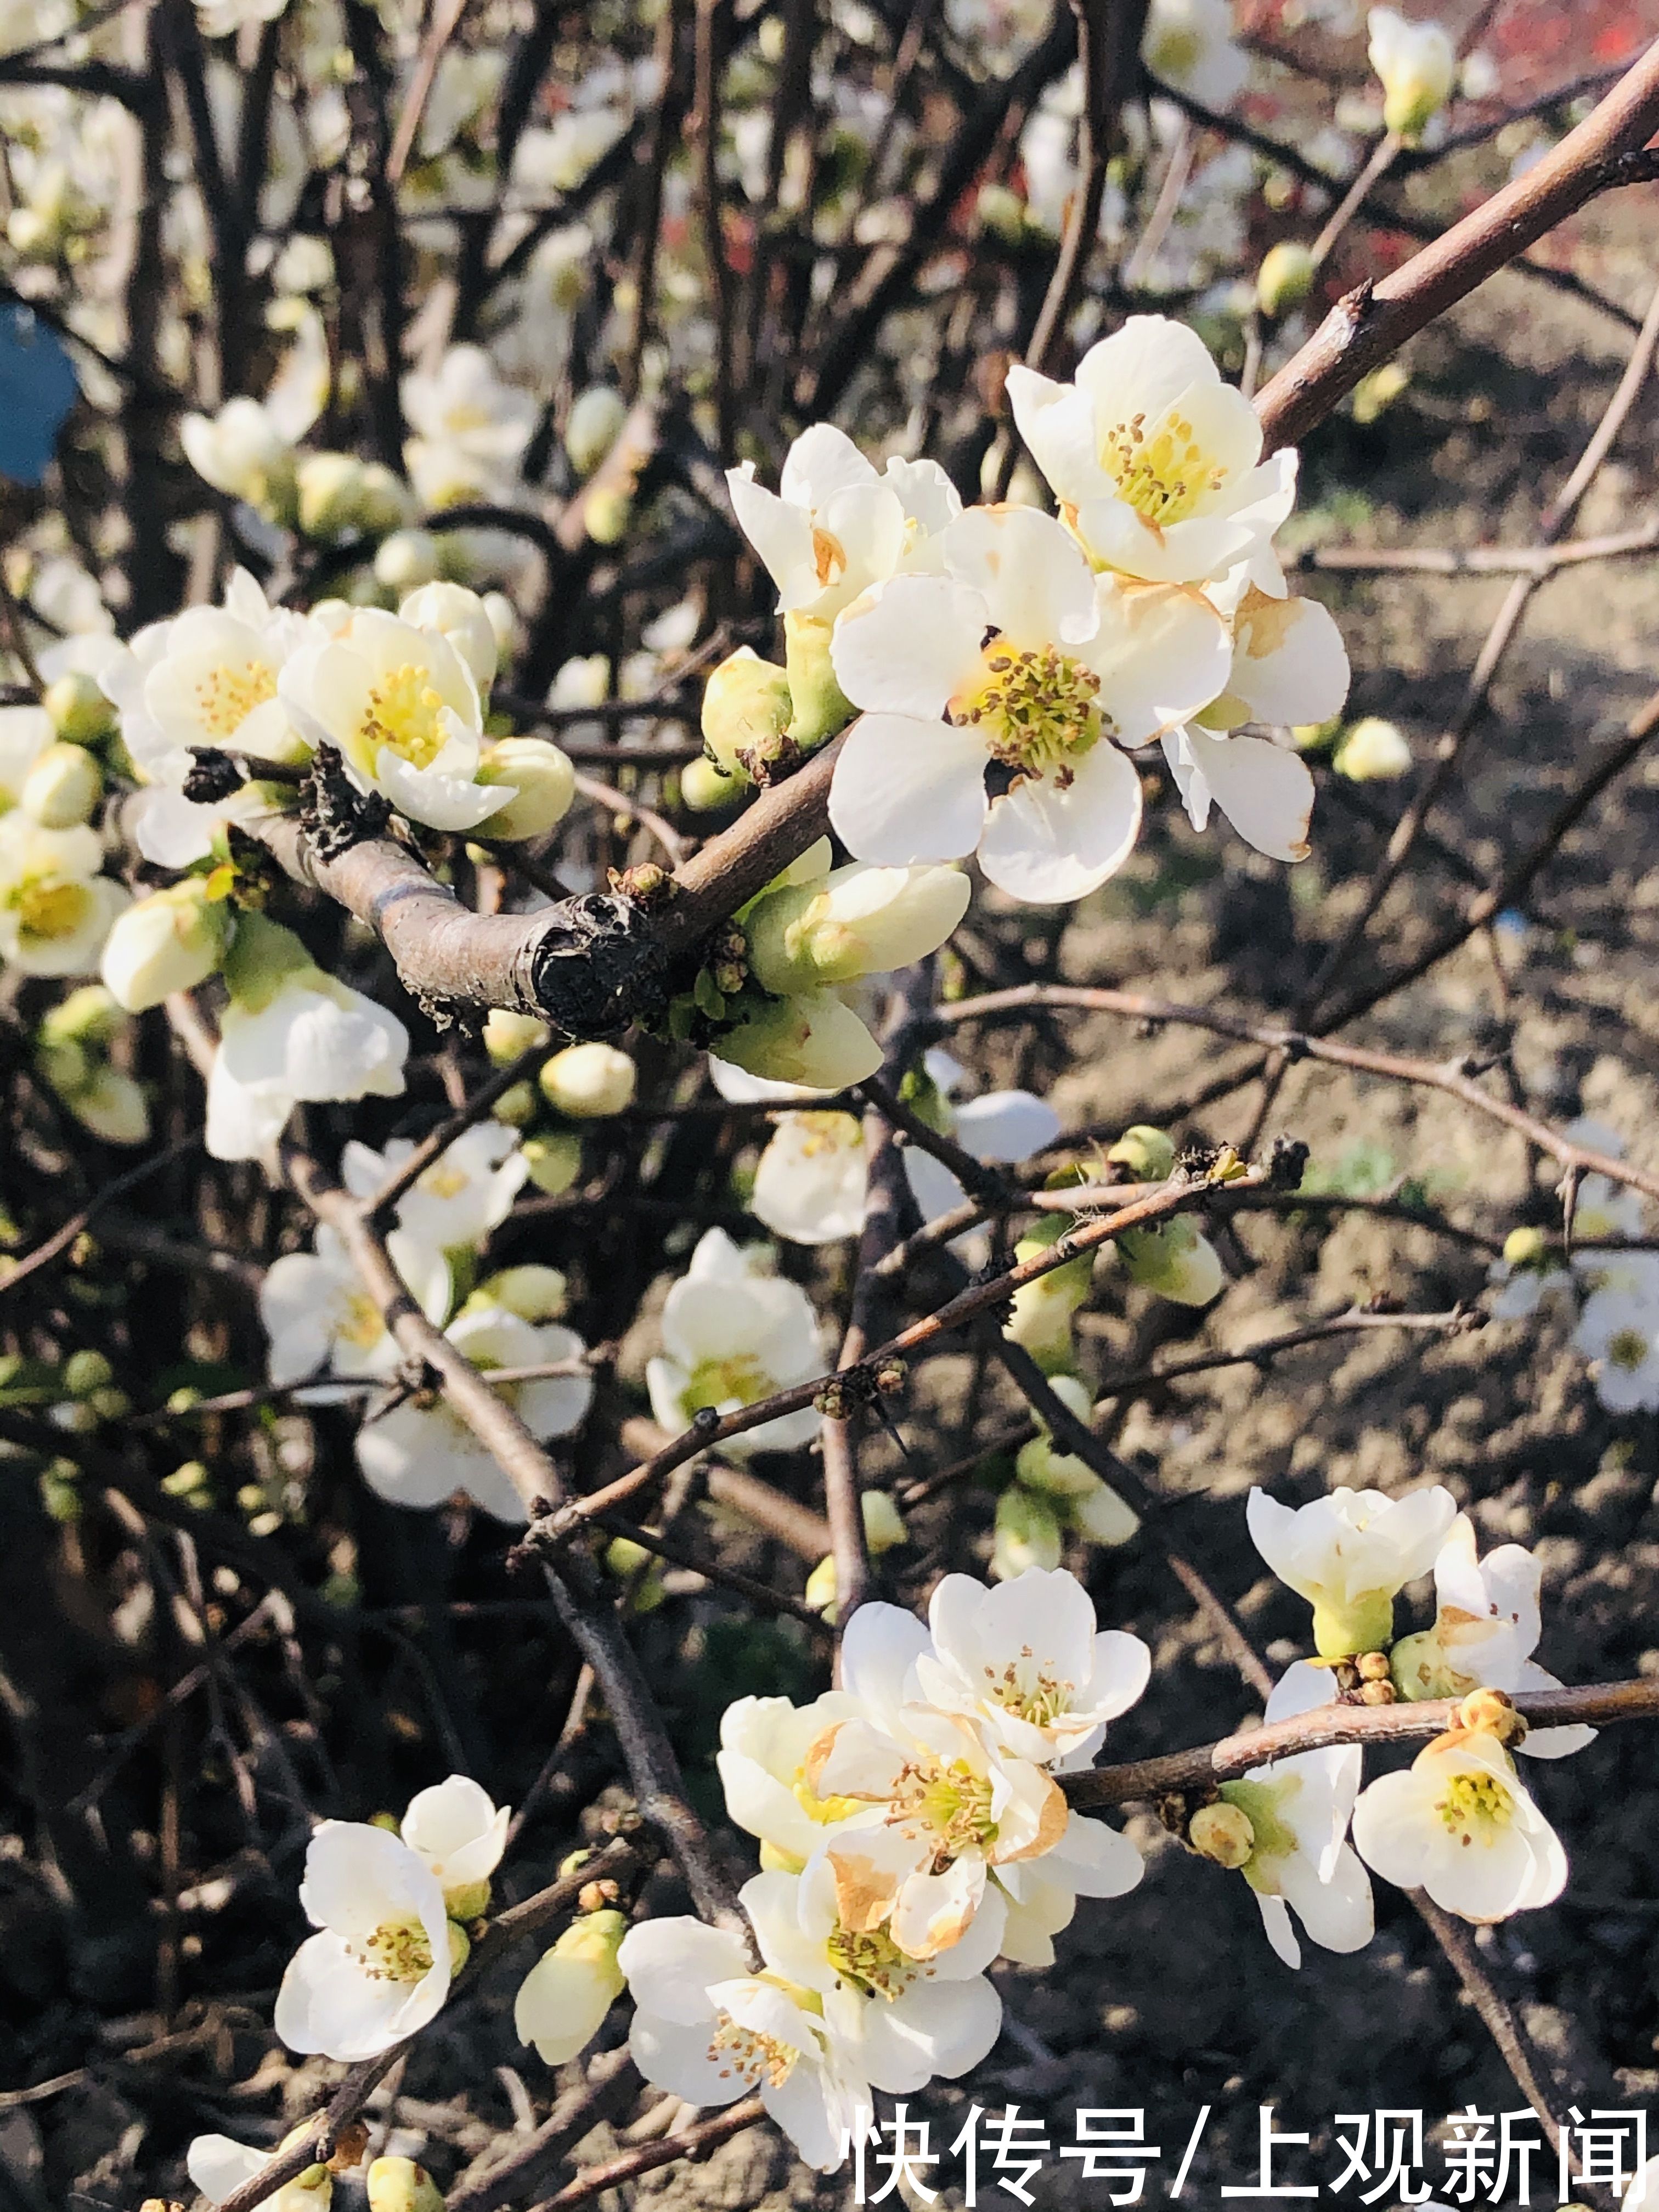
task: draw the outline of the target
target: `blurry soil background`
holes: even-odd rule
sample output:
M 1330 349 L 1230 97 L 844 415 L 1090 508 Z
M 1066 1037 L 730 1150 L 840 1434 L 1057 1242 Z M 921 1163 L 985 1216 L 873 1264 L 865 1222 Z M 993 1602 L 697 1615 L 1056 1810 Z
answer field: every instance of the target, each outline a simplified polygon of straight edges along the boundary
M 563 1727 L 575 1671 L 531 1587 L 506 1576 L 499 1529 L 398 1516 L 352 1486 L 348 1431 L 321 1416 L 303 1447 L 281 1422 L 265 1430 L 270 1483 L 309 1482 L 310 1515 L 272 1534 L 216 1510 L 194 1545 L 210 1618 L 230 1632 L 265 1594 L 264 1621 L 188 1695 L 159 1702 L 202 1658 L 135 1540 L 14 1516 L 0 1561 L 17 1821 L 0 1842 L 0 2087 L 68 2081 L 52 2094 L 0 2100 L 0 2207 L 45 2212 L 189 2198 L 183 2148 L 206 2129 L 267 2142 L 322 2100 L 338 2069 L 288 2059 L 269 2027 L 275 1985 L 304 1927 L 295 1895 L 310 1808 L 363 1819 L 459 1766 L 520 1805 Z M 1381 1884 L 1376 1941 L 1351 1959 L 1309 1948 L 1299 1975 L 1273 1958 L 1243 1882 L 1187 1856 L 1145 1811 L 1128 1822 L 1148 1869 L 1130 1898 L 1082 1906 L 1052 1973 L 1000 1970 L 1008 2027 L 975 2078 L 910 2101 L 945 2150 L 972 2102 L 1042 2117 L 1054 2148 L 1031 2190 L 1042 2205 L 1103 2201 L 1059 2154 L 1079 2106 L 1142 2106 L 1168 2182 L 1201 2105 L 1215 2108 L 1186 2194 L 1255 2179 L 1258 2103 L 1315 2143 L 1283 2159 L 1293 2182 L 1339 2173 L 1331 2118 L 1381 2106 L 1502 2112 L 1522 2099 L 1421 1921 Z M 1243 1534 L 1249 1485 L 1297 1503 L 1336 1485 L 1448 1484 L 1491 1544 L 1532 1545 L 1544 1566 L 1544 1664 L 1570 1681 L 1659 1671 L 1659 1442 L 1653 1419 L 1601 1411 L 1561 1302 L 1534 1316 L 1445 1339 L 1382 1331 L 1197 1377 L 1121 1407 L 1120 1446 L 1182 1504 L 1176 1524 L 1276 1669 L 1306 1648 L 1306 1608 L 1263 1573 Z M 1408 387 L 1373 423 L 1328 423 L 1304 453 L 1301 544 L 1526 544 L 1607 402 L 1632 340 L 1605 314 L 1510 274 L 1415 342 Z M 1621 778 L 1547 870 L 1531 905 L 1367 1018 L 1366 1041 L 1437 1059 L 1508 1049 L 1517 1097 L 1555 1123 L 1589 1113 L 1659 1168 L 1659 754 Z M 1358 906 L 1408 786 L 1344 786 L 1322 771 L 1313 858 L 1289 872 L 1155 804 L 1135 859 L 1105 893 L 1053 921 L 1004 908 L 965 933 L 975 989 L 1035 972 L 1284 1016 Z M 1573 1871 L 1561 1901 L 1479 1936 L 1480 1956 L 1557 2074 L 1555 2103 L 1659 2102 L 1659 1746 L 1635 1727 L 1526 1777 L 1568 1844 Z M 1435 830 L 1484 879 L 1520 849 L 1659 680 L 1659 586 L 1650 557 L 1568 569 L 1540 591 Z M 1414 1312 L 1481 1301 L 1490 1255 L 1389 1218 L 1243 1214 L 1223 1251 L 1234 1282 L 1205 1316 L 1160 1304 L 1100 1263 L 1087 1340 L 1098 1381 L 1183 1350 L 1240 1345 L 1379 1294 Z M 1548 1164 L 1452 1100 L 1304 1064 L 1291 1073 L 1268 1127 L 1310 1146 L 1310 1188 L 1354 1193 L 1407 1186 L 1491 1240 L 1554 1213 Z M 430 2029 L 371 2108 L 380 2147 L 422 2157 L 446 2186 L 514 2146 L 561 2087 L 512 2033 L 513 1970 Z M 1302 577 L 1340 615 L 1358 674 L 1351 710 L 1396 718 L 1422 765 L 1453 718 L 1504 578 Z M 977 1078 L 1049 1090 L 1069 1131 L 1160 1118 L 1237 1052 L 1190 1032 L 1070 1015 L 951 1040 Z M 720 1710 L 746 1690 L 811 1696 L 823 1680 L 809 1638 L 670 1575 L 671 1601 L 635 1625 L 702 1805 L 719 1815 L 711 1756 Z M 1104 1624 L 1135 1630 L 1155 1653 L 1150 1692 L 1109 1734 L 1115 1759 L 1210 1740 L 1253 1716 L 1250 1694 L 1157 1554 L 1134 1545 L 1077 1554 Z M 862 1446 L 866 1477 L 903 1488 L 1016 1423 L 1019 1407 L 963 1354 L 921 1368 L 900 1418 L 910 1462 L 878 1435 Z M 528 1895 L 625 1793 L 603 1713 L 592 1708 L 507 1863 L 498 1896 Z M 807 2174 L 766 2124 L 627 2192 L 685 2208 L 842 2203 L 849 2181 Z M 915 1510 L 910 1547 L 886 1559 L 886 1595 L 917 1605 L 945 1567 L 983 1570 L 994 1502 L 995 1461 Z M 1547 248 L 1639 316 L 1656 276 L 1650 209 L 1605 202 Z M 1649 390 L 1578 519 L 1585 535 L 1643 520 L 1659 499 L 1659 393 Z M 1457 878 L 1431 854 L 1387 901 L 1365 958 L 1397 965 L 1455 909 Z M 713 1517 L 730 1560 L 799 1592 L 806 1563 L 733 1519 Z M 1182 1139 L 1243 1139 L 1255 1100 L 1249 1091 L 1180 1121 Z M 594 1425 L 640 1411 L 641 1327 Z M 1489 158 L 1442 177 L 1428 214 L 1491 182 Z M 355 1605 L 330 1585 L 349 1489 Z M 579 2147 L 584 2162 L 628 2141 L 628 2113 Z M 753 1869 L 750 1839 L 727 1835 L 734 1873 Z M 945 2160 L 931 2176 L 954 2199 L 960 2171 Z M 550 2195 L 556 2172 L 510 2201 Z

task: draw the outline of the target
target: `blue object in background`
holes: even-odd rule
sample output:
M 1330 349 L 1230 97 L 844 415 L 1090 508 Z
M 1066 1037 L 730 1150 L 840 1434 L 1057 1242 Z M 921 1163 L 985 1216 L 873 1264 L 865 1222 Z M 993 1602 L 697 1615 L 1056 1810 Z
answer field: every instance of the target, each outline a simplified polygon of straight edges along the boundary
M 39 486 L 52 459 L 58 430 L 78 394 L 78 385 L 70 357 L 57 335 L 21 303 L 0 303 L 0 476 L 27 487 Z

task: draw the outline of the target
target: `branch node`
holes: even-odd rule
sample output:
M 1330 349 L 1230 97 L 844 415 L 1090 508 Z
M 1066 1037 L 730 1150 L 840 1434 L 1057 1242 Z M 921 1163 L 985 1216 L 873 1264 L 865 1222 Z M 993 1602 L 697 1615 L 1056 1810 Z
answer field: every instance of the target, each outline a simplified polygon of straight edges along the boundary
M 380 793 L 364 793 L 350 781 L 337 748 L 325 743 L 317 746 L 312 767 L 301 788 L 300 821 L 303 838 L 317 860 L 325 864 L 340 858 L 348 851 L 383 834 L 392 817 L 391 803 Z

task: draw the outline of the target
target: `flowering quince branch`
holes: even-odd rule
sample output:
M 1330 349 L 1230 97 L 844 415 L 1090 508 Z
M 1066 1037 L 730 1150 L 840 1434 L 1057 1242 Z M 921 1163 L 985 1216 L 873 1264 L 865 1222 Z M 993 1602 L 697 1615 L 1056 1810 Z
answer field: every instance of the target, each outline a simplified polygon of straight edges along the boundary
M 1064 1781 L 1069 1801 L 1081 1808 L 1093 1809 L 1176 1794 L 1238 1777 L 1252 1766 L 1304 1751 L 1344 1745 L 1393 1743 L 1439 1736 L 1457 1723 L 1458 1701 L 1440 1700 L 1420 1704 L 1329 1706 L 1232 1736 L 1211 1745 L 1114 1767 L 1101 1767 Z M 1568 1724 L 1599 1727 L 1659 1717 L 1659 1684 L 1639 1680 L 1595 1686 L 1509 1693 L 1509 1701 L 1523 1721 L 1540 1728 Z

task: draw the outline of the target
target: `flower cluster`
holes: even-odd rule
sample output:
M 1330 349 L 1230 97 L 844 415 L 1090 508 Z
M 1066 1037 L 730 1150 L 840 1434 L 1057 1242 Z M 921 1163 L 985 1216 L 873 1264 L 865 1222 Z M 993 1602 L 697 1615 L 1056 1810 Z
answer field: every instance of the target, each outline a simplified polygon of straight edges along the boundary
M 1528 1729 L 1507 1693 L 1560 1686 L 1532 1659 L 1541 1633 L 1539 1563 L 1519 1545 L 1506 1544 L 1480 1560 L 1473 1525 L 1437 1485 L 1393 1502 L 1379 1492 L 1340 1490 L 1294 1510 L 1255 1489 L 1249 1498 L 1249 1534 L 1274 1573 L 1311 1605 L 1317 1661 L 1293 1665 L 1267 1704 L 1269 1722 L 1345 1698 L 1368 1705 L 1441 1698 L 1458 1700 L 1454 1724 L 1424 1747 L 1408 1769 L 1384 1774 L 1361 1791 L 1361 1753 L 1356 1746 L 1301 1753 L 1221 1786 L 1221 1806 L 1193 1817 L 1193 1846 L 1224 1865 L 1238 1865 L 1256 1890 L 1274 1947 L 1296 1963 L 1285 1906 L 1293 1907 L 1311 1939 L 1336 1949 L 1357 1948 L 1370 1934 L 1370 1895 L 1353 1852 L 1375 1873 L 1405 1888 L 1423 1888 L 1443 1908 L 1481 1923 L 1551 1902 L 1565 1884 L 1567 1862 L 1559 1839 L 1520 1779 L 1513 1755 L 1566 1757 L 1593 1740 L 1587 1727 Z M 1405 1586 L 1432 1571 L 1437 1607 L 1432 1628 L 1395 1639 L 1395 1603 Z M 1301 1837 L 1302 1859 L 1283 1865 L 1280 1839 L 1288 1832 Z
M 999 1958 L 1047 1965 L 1080 1896 L 1120 1897 L 1140 1881 L 1143 1863 L 1132 1843 L 1103 1823 L 1069 1812 L 1055 1776 L 1089 1764 L 1112 1721 L 1138 1699 L 1149 1676 L 1150 1652 L 1135 1636 L 1096 1628 L 1092 1606 L 1074 1577 L 1032 1573 L 994 1589 L 951 1574 L 934 1590 L 927 1626 L 900 1608 L 876 1602 L 853 1614 L 842 1648 L 842 1686 L 799 1708 L 781 1698 L 744 1698 L 725 1713 L 718 1763 L 730 1819 L 760 1841 L 763 1869 L 741 1893 L 760 1966 L 741 1936 L 670 1917 L 630 1929 L 617 1957 L 636 2002 L 630 2049 L 645 2077 L 695 2103 L 720 2106 L 755 2089 L 810 2165 L 833 2168 L 876 2089 L 909 2094 L 934 2077 L 963 2075 L 987 2055 L 1000 2028 L 1001 2002 L 986 1970 Z

